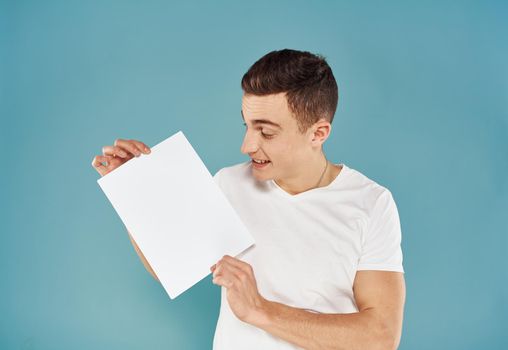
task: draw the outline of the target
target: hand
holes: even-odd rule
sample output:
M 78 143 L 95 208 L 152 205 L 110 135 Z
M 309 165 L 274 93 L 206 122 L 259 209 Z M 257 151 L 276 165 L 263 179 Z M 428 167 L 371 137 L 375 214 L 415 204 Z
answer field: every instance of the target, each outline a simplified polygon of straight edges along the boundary
M 227 288 L 227 299 L 231 309 L 238 318 L 243 321 L 254 325 L 262 322 L 265 316 L 265 308 L 268 302 L 259 294 L 253 270 L 249 264 L 228 255 L 225 256 L 209 269 L 213 272 L 213 283 Z
M 92 166 L 98 171 L 101 176 L 104 176 L 129 160 L 135 157 L 139 157 L 142 153 L 147 154 L 151 152 L 150 148 L 142 142 L 135 140 L 116 139 L 113 146 L 105 146 L 102 148 L 103 156 L 99 155 L 95 156 L 92 162 Z

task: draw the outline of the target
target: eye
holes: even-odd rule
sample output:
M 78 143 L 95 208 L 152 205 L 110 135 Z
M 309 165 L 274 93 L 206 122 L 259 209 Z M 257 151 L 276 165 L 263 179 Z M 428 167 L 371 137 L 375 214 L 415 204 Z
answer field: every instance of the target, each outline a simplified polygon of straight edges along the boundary
M 261 133 L 264 138 L 265 138 L 269 139 L 273 137 L 275 135 L 270 134 L 266 134 L 262 132 Z
M 274 137 L 275 135 L 270 134 L 266 134 L 261 131 L 261 133 L 262 137 L 266 139 L 270 139 Z M 244 126 L 247 127 L 246 123 L 243 123 Z

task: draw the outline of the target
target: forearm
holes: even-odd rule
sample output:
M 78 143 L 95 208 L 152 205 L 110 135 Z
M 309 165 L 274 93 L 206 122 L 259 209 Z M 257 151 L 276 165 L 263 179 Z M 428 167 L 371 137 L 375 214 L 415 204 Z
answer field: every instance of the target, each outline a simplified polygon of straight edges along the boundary
M 158 281 L 159 281 L 158 277 L 157 276 L 146 259 L 134 240 L 131 235 L 129 231 L 128 230 L 128 234 L 132 244 L 133 245 L 136 252 L 140 258 L 143 264 L 147 270 L 152 276 L 152 277 Z
M 329 349 L 348 350 L 359 349 L 366 350 L 375 349 L 392 350 L 396 348 L 392 339 L 382 326 L 382 319 L 374 309 L 368 309 L 360 312 L 347 314 L 327 314 L 313 313 L 303 309 L 295 308 L 276 302 L 268 301 L 261 314 L 263 314 L 254 325 L 276 336 L 305 349 Z

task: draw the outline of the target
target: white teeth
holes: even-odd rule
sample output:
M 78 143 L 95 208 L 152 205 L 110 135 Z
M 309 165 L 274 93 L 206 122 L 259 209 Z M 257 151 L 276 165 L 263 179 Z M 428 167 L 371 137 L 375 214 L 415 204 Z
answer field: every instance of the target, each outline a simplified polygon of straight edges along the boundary
M 253 161 L 259 164 L 263 164 L 269 162 L 268 160 L 259 160 L 253 159 Z

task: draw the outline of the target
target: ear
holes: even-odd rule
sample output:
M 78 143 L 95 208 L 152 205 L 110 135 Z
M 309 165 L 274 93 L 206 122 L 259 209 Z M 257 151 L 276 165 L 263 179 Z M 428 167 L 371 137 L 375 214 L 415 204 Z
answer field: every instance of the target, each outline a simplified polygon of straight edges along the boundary
M 323 118 L 317 122 L 310 128 L 311 132 L 312 147 L 319 147 L 325 142 L 329 135 L 331 131 L 331 125 L 328 121 Z

